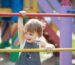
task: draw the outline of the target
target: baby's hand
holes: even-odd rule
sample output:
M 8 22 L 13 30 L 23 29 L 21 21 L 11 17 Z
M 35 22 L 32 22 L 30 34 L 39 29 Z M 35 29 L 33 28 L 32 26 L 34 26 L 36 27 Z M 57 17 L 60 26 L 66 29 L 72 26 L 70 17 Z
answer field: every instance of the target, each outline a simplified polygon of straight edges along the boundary
M 52 44 L 47 44 L 45 48 L 46 49 L 46 53 L 47 51 L 48 53 L 54 49 L 56 47 Z
M 20 11 L 19 14 L 20 12 L 21 16 L 25 17 L 26 15 L 26 11 Z

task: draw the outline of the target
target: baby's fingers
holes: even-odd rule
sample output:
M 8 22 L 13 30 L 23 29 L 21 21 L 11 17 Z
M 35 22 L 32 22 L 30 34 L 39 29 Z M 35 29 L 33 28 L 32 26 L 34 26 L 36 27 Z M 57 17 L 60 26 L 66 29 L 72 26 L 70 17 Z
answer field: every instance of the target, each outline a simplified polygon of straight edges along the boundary
M 25 15 L 26 17 L 26 11 L 20 11 L 19 13 L 24 17 Z

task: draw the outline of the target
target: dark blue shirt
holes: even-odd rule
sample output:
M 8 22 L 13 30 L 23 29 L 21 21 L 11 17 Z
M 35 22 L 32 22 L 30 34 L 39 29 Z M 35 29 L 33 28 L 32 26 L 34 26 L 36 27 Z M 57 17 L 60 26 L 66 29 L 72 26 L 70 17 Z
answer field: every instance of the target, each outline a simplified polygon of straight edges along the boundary
M 22 52 L 19 59 L 18 60 L 15 65 L 41 65 L 39 52 L 29 52 L 25 53 L 27 52 Z M 37 43 L 30 43 L 26 42 L 24 49 L 27 48 L 39 48 L 39 44 L 38 46 Z

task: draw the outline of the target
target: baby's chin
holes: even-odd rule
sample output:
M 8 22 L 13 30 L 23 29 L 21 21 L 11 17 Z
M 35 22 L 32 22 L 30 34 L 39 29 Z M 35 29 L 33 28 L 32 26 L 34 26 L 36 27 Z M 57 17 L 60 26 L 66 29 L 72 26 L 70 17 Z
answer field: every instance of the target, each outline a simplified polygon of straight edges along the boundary
M 33 41 L 29 40 L 26 41 L 29 43 L 33 43 Z

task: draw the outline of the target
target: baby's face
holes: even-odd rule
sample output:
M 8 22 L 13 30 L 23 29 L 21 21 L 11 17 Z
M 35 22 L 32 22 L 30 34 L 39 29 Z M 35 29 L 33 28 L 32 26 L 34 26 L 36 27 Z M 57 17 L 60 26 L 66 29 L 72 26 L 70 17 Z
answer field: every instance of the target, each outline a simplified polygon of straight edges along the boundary
M 35 32 L 25 32 L 25 40 L 30 43 L 35 42 L 38 36 L 39 35 Z

